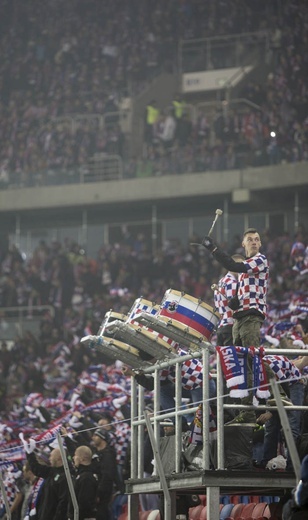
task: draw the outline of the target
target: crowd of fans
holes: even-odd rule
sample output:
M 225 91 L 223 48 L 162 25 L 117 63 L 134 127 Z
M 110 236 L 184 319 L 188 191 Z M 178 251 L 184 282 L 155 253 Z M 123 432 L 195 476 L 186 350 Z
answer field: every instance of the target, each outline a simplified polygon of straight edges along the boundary
M 238 96 L 260 107 L 255 108 L 244 102 L 238 105 L 222 102 L 219 108 L 202 107 L 202 103 L 194 107 L 192 116 L 192 106 L 185 108 L 185 99 L 183 99 L 183 115 L 179 117 L 169 109 L 158 113 L 145 149 L 145 157 L 137 166 L 137 175 L 148 175 L 212 170 L 211 171 L 277 164 L 284 162 L 290 163 L 308 159 L 308 128 L 307 109 L 308 93 L 305 80 L 305 70 L 307 63 L 307 54 L 303 45 L 307 38 L 307 31 L 305 26 L 307 18 L 307 9 L 295 13 L 293 4 L 289 9 L 283 10 L 282 15 L 287 22 L 277 26 L 272 36 L 272 46 L 270 50 L 272 69 L 263 83 L 247 82 Z
M 113 363 L 100 352 L 89 349 L 79 341 L 85 335 L 96 334 L 102 319 L 109 308 L 127 314 L 135 299 L 141 296 L 151 301 L 160 302 L 166 290 L 171 287 L 212 303 L 213 299 L 211 284 L 220 278 L 221 268 L 204 249 L 194 246 L 184 247 L 176 240 L 169 242 L 154 256 L 149 252 L 145 238 L 140 234 L 134 238 L 101 248 L 96 259 L 88 258 L 78 244 L 67 241 L 63 243 L 40 244 L 29 259 L 25 260 L 21 252 L 14 246 L 2 251 L 0 284 L 1 306 L 29 306 L 29 316 L 33 305 L 50 304 L 55 308 L 55 319 L 48 313 L 42 318 L 40 333 L 36 335 L 29 332 L 15 338 L 11 348 L 2 340 L 0 355 L 1 385 L 0 463 L 7 472 L 6 483 L 10 490 L 15 489 L 10 496 L 12 505 L 18 491 L 16 484 L 18 466 L 25 456 L 18 435 L 21 431 L 35 439 L 44 456 L 55 436 L 65 425 L 67 432 L 84 431 L 89 444 L 93 432 L 106 412 L 110 416 L 116 436 L 117 460 L 123 479 L 126 471 L 125 458 L 129 445 L 129 409 L 130 379 L 122 373 L 121 363 Z M 287 234 L 274 238 L 267 231 L 262 234 L 264 250 L 271 264 L 271 275 L 268 318 L 262 332 L 264 342 L 283 336 L 299 341 L 294 324 L 300 322 L 307 333 L 307 280 L 308 258 L 305 252 L 306 234 L 303 228 L 295 237 Z M 243 252 L 236 236 L 229 252 Z M 152 394 L 150 390 L 145 397 L 151 405 Z M 282 329 L 274 325 L 282 320 L 285 325 Z M 215 358 L 211 366 L 215 371 Z M 297 319 L 290 321 L 292 315 Z
M 138 2 L 110 1 L 102 3 L 96 0 L 86 3 L 76 0 L 67 4 L 60 2 L 2 2 L 0 8 L 1 48 L 2 62 L 0 68 L 0 186 L 6 187 L 10 185 L 25 186 L 76 181 L 95 153 L 116 153 L 124 158 L 124 175 L 131 177 L 146 175 L 225 169 L 307 159 L 307 123 L 304 109 L 307 105 L 307 90 L 304 77 L 307 60 L 305 45 L 307 38 L 307 8 L 302 0 L 287 4 L 258 2 L 258 6 L 238 0 L 231 7 L 224 2 L 187 0 L 182 2 Z M 117 122 L 100 126 L 96 117 L 118 110 L 124 97 L 133 95 L 161 70 L 174 71 L 177 66 L 178 40 L 254 31 L 269 30 L 272 44 L 270 49 L 273 67 L 266 84 L 257 92 L 249 86 L 243 95 L 261 105 L 261 111 L 221 110 L 213 117 L 205 111 L 198 111 L 196 119 L 188 115 L 168 142 L 162 140 L 167 114 L 161 115 L 143 157 L 126 158 L 123 133 Z M 96 114 L 94 119 L 73 124 L 60 118 Z
M 13 350 L 8 350 L 3 342 L 1 352 L 1 367 L 6 383 L 6 397 L 11 396 L 11 386 L 16 394 L 22 395 L 29 390 L 42 391 L 42 384 L 47 377 L 49 388 L 52 383 L 52 371 L 35 366 L 38 360 L 43 359 L 46 354 L 52 355 L 56 345 L 64 343 L 70 346 L 73 364 L 73 373 L 79 374 L 90 361 L 96 363 L 96 354 L 84 350 L 78 341 L 82 336 L 96 332 L 105 313 L 111 309 L 126 315 L 136 299 L 140 297 L 160 303 L 165 291 L 170 287 L 209 302 L 213 302 L 212 284 L 217 282 L 221 273 L 221 267 L 210 259 L 204 250 L 195 246 L 183 247 L 179 241 L 169 241 L 154 257 L 150 252 L 143 237 L 139 235 L 135 239 L 100 248 L 97 259 L 88 258 L 76 243 L 69 242 L 47 244 L 42 242 L 29 259 L 25 260 L 19 250 L 13 245 L 2 255 L 0 285 L 1 308 L 19 306 L 28 307 L 30 317 L 33 305 L 51 305 L 55 311 L 54 320 L 47 311 L 42 321 L 40 335 L 36 338 L 29 333 L 15 339 Z M 262 236 L 263 246 L 271 266 L 271 279 L 269 297 L 273 314 L 276 307 L 292 300 L 291 295 L 298 294 L 305 296 L 307 288 L 307 278 L 297 265 L 292 265 L 291 251 L 294 238 L 287 234 L 273 239 L 268 232 Z M 240 243 L 235 240 L 231 247 L 233 251 L 242 252 Z M 29 363 L 33 364 L 34 381 L 30 376 Z M 18 364 L 18 370 L 12 369 L 12 361 Z M 302 233 L 300 243 L 305 243 L 306 237 Z M 0 403 L 5 410 L 5 395 Z M 193 237 L 193 242 L 198 241 L 198 237 Z
M 0 188 L 74 182 L 87 170 L 89 161 L 97 152 L 122 156 L 125 178 L 247 167 L 308 160 L 305 72 L 307 65 L 307 7 L 303 0 L 285 3 L 235 1 L 230 5 L 223 0 L 157 2 L 80 0 L 28 2 L 3 0 L 0 6 L 0 47 L 2 59 L 0 66 Z M 106 411 L 112 417 L 117 450 L 117 463 L 123 470 L 129 444 L 129 406 L 130 380 L 122 374 L 120 363 L 112 364 L 102 353 L 88 349 L 79 341 L 83 336 L 96 333 L 105 314 L 109 309 L 126 314 L 138 296 L 159 303 L 167 289 L 171 287 L 210 302 L 214 301 L 211 286 L 221 276 L 221 268 L 205 251 L 193 246 L 186 248 L 177 240 L 168 242 L 153 256 L 143 235 L 101 248 L 96 259 L 89 258 L 77 243 L 41 243 L 28 260 L 14 245 L 0 252 L 0 307 L 28 307 L 30 320 L 33 306 L 51 305 L 55 315 L 45 312 L 38 334 L 17 335 L 11 344 L 2 340 L 0 352 L 0 465 L 6 472 L 5 483 L 11 505 L 20 514 L 16 471 L 25 458 L 18 435 L 21 431 L 34 438 L 42 447 L 42 456 L 64 424 L 70 433 L 87 425 L 88 442 Z M 117 118 L 109 115 L 120 109 L 123 98 L 136 94 L 160 72 L 177 70 L 178 40 L 254 31 L 270 29 L 271 45 L 268 58 L 273 68 L 264 85 L 247 84 L 241 96 L 260 107 L 222 103 L 216 110 L 199 107 L 192 110 L 184 98 L 181 116 L 172 108 L 160 107 L 150 132 L 145 133 L 144 153 L 138 157 L 126 157 L 125 138 Z M 263 341 L 272 341 L 278 335 L 301 341 L 294 332 L 294 323 L 299 321 L 307 333 L 307 257 L 295 264 L 292 252 L 294 241 L 307 245 L 307 235 L 273 237 L 265 231 L 261 239 L 271 266 L 268 319 L 262 329 Z M 273 325 L 283 316 L 288 319 L 282 330 Z M 230 252 L 241 252 L 241 245 L 235 241 Z M 0 518 L 6 513 L 1 501 Z M 5 328 L 5 316 L 1 316 L 1 326 Z M 90 118 L 76 120 L 81 114 Z M 145 396 L 151 402 L 151 391 Z
M 157 117 L 157 121 L 153 126 L 150 141 L 146 143 L 144 157 L 131 162 L 128 167 L 128 175 L 140 177 L 155 175 L 177 174 L 181 173 L 241 169 L 252 166 L 263 166 L 284 163 L 291 163 L 307 160 L 308 156 L 307 138 L 308 132 L 308 120 L 302 118 L 301 109 L 295 110 L 289 106 L 284 114 L 284 107 L 277 101 L 273 106 L 270 101 L 271 88 L 259 91 L 263 100 L 259 109 L 252 108 L 244 104 L 238 107 L 226 104 L 214 112 L 201 107 L 197 109 L 194 122 L 185 111 L 181 118 L 176 118 L 170 110 L 168 114 L 163 113 Z M 270 75 L 268 81 L 269 85 L 273 85 L 273 79 Z M 249 96 L 251 90 L 248 85 L 247 90 Z
M 56 326 L 63 327 L 65 334 L 71 332 L 81 335 L 88 321 L 95 320 L 94 329 L 98 327 L 101 317 L 111 308 L 117 312 L 127 313 L 134 300 L 140 296 L 151 301 L 160 302 L 168 286 L 208 301 L 212 300 L 211 284 L 216 282 L 220 273 L 219 265 L 211 261 L 201 248 L 191 245 L 186 249 L 179 239 L 168 240 L 153 256 L 147 237 L 141 233 L 136 236 L 124 234 L 121 241 L 100 248 L 96 258 L 89 258 L 78 244 L 68 239 L 61 243 L 55 241 L 47 245 L 43 240 L 28 259 L 12 244 L 6 252 L 3 248 L 1 258 L 0 307 L 9 307 L 41 305 L 53 305 L 56 314 L 55 321 Z M 294 271 L 290 268 L 290 252 L 294 239 L 289 233 L 275 238 L 265 231 L 262 242 L 271 263 L 271 294 L 273 298 L 278 298 L 289 291 L 299 289 L 299 281 L 290 276 Z M 241 241 L 239 236 L 235 236 L 228 250 L 241 251 Z M 306 243 L 306 232 L 302 229 L 299 233 L 301 243 Z M 189 241 L 199 243 L 200 238 L 195 236 Z

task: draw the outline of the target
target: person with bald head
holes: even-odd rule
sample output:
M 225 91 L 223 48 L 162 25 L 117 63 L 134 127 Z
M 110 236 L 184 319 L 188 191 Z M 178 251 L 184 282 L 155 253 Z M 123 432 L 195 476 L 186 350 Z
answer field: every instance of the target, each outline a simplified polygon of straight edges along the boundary
M 97 512 L 96 505 L 96 501 L 98 482 L 98 478 L 94 471 L 92 460 L 92 451 L 87 445 L 81 445 L 76 450 L 73 458 L 74 464 L 76 470 L 74 486 L 75 493 L 79 509 L 79 520 L 95 520 Z M 68 519 L 73 520 L 74 516 L 73 505 L 71 501 L 68 512 Z
M 22 434 L 19 436 L 23 443 L 30 468 L 33 474 L 44 479 L 42 491 L 40 510 L 38 520 L 67 520 L 67 513 L 69 502 L 69 491 L 60 450 L 56 448 L 52 450 L 49 456 L 49 465 L 42 464 L 38 461 L 34 451 L 36 444 L 34 439 L 25 440 Z

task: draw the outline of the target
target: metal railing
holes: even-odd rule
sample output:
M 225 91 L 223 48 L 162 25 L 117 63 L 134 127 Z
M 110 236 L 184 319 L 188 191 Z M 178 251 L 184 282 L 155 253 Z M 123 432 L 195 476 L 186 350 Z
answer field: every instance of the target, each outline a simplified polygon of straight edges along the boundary
M 247 108 L 253 109 L 260 112 L 263 108 L 259 105 L 245 98 L 236 98 L 228 100 L 221 100 L 200 102 L 193 105 L 195 110 L 194 115 L 195 118 L 200 111 L 205 112 L 206 110 L 206 114 L 211 114 L 220 109 L 222 113 L 226 113 L 230 108 L 238 106 L 242 106 L 243 110 Z
M 188 72 L 196 72 L 198 71 L 241 66 L 250 64 L 251 56 L 251 52 L 260 49 L 266 52 L 269 48 L 269 35 L 268 31 L 260 31 L 256 32 L 218 36 L 180 41 L 179 46 L 179 68 L 180 74 Z
M 144 395 L 144 388 L 137 384 L 132 376 L 131 403 L 131 476 L 127 484 L 129 495 L 129 520 L 135 520 L 138 515 L 138 493 L 158 492 L 164 495 L 164 520 L 173 520 L 176 516 L 176 502 L 175 497 L 176 483 L 182 472 L 181 464 L 182 444 L 182 425 L 181 416 L 188 411 L 183 409 L 182 402 L 181 364 L 189 359 L 202 357 L 203 367 L 209 367 L 209 353 L 216 349 L 209 343 L 197 340 L 190 343 L 188 339 L 183 336 L 183 344 L 190 345 L 190 352 L 177 358 L 172 358 L 144 369 L 144 373 L 152 375 L 154 379 L 154 410 L 152 416 L 145 410 Z M 207 495 L 208 519 L 212 520 L 218 518 L 219 505 L 219 492 L 221 486 L 228 484 L 241 489 L 256 486 L 256 481 L 251 475 L 251 481 L 245 482 L 232 472 L 224 476 L 216 470 L 224 470 L 224 434 L 223 413 L 225 406 L 224 401 L 221 366 L 217 356 L 217 434 L 218 454 L 216 467 L 211 471 L 210 466 L 210 452 L 211 446 L 209 432 L 209 378 L 204 377 L 202 402 L 203 410 L 203 448 L 201 460 L 201 472 L 207 472 L 206 483 L 202 480 L 202 486 L 206 485 Z M 293 487 L 300 477 L 300 463 L 296 450 L 295 444 L 290 431 L 288 418 L 281 401 L 277 383 L 272 379 L 270 383 L 277 407 L 265 407 L 270 410 L 278 409 L 279 415 L 295 472 L 296 479 L 283 480 L 280 476 L 276 479 L 262 475 L 257 486 L 263 491 L 271 487 L 282 489 Z M 160 425 L 166 418 L 175 418 L 175 434 L 174 453 L 175 469 L 172 475 L 165 474 L 159 450 L 160 436 Z M 173 365 L 175 369 L 175 406 L 173 411 L 160 412 L 160 373 L 162 369 Z M 155 460 L 155 475 L 156 479 L 155 488 L 143 476 L 144 450 L 144 432 L 145 426 L 148 430 Z M 70 494 L 72 499 L 74 511 L 74 520 L 78 520 L 79 510 L 71 476 L 61 436 L 58 431 L 57 437 Z M 295 349 L 265 349 L 266 353 L 285 355 L 302 355 L 304 351 Z M 10 518 L 9 503 L 2 476 L 0 471 L 0 490 L 3 497 L 8 518 Z M 183 487 L 182 492 L 189 494 L 189 488 L 196 490 L 196 479 Z M 288 406 L 288 410 L 307 410 L 308 406 Z M 251 406 L 238 405 L 238 409 L 251 409 Z M 190 414 L 197 410 L 198 406 L 192 406 L 189 410 Z M 212 480 L 209 473 L 213 474 Z
M 154 407 L 152 417 L 145 411 L 144 390 L 132 376 L 131 409 L 131 476 L 128 482 L 129 493 L 140 492 L 159 492 L 164 494 L 165 510 L 165 520 L 171 520 L 175 514 L 168 492 L 176 487 L 172 484 L 173 479 L 178 480 L 183 473 L 181 462 L 183 441 L 182 430 L 182 415 L 193 413 L 197 411 L 199 403 L 192 404 L 189 408 L 189 412 L 182 404 L 181 364 L 188 359 L 202 358 L 203 367 L 209 367 L 209 353 L 215 349 L 211 344 L 200 342 L 199 346 L 191 344 L 187 355 L 157 363 L 153 366 L 145 368 L 143 372 L 154 377 L 154 389 L 153 393 Z M 224 437 L 224 409 L 235 407 L 240 410 L 256 410 L 256 406 L 242 405 L 231 405 L 225 404 L 223 377 L 219 357 L 217 355 L 217 396 L 215 400 L 217 408 L 217 456 L 213 473 L 218 470 L 225 470 Z M 209 378 L 204 376 L 202 392 L 202 433 L 203 447 L 199 458 L 201 472 L 213 469 L 213 456 L 211 452 L 209 421 L 210 405 L 212 401 L 209 397 Z M 175 434 L 174 453 L 175 469 L 172 475 L 168 475 L 167 481 L 162 469 L 159 450 L 160 438 L 160 425 L 164 420 L 174 418 L 175 424 Z M 160 377 L 161 369 L 175 366 L 175 405 L 173 410 L 160 411 Z M 143 476 L 144 444 L 144 427 L 151 428 L 152 446 L 156 462 L 153 477 L 146 480 Z M 303 354 L 303 350 L 287 349 L 265 349 L 266 353 L 276 355 L 294 356 Z M 298 476 L 298 460 L 295 453 L 288 446 L 296 476 Z M 213 484 L 208 484 L 209 495 L 212 493 L 216 500 L 219 493 L 213 493 L 213 488 L 219 488 L 214 476 Z M 260 405 L 258 409 L 277 410 L 279 402 L 273 391 L 277 406 L 270 406 Z M 288 406 L 288 410 L 308 410 L 307 406 Z M 156 482 L 151 488 L 151 478 L 155 480 L 155 476 L 159 476 L 161 484 Z M 241 479 L 236 482 L 235 476 L 232 485 L 245 486 Z M 278 487 L 273 478 L 267 486 Z M 280 383 L 272 380 L 271 384 L 276 386 Z M 155 328 L 155 324 L 152 319 L 152 327 Z M 209 371 L 205 370 L 204 375 Z M 282 486 L 281 481 L 278 486 Z
M 17 335 L 22 336 L 27 330 L 34 334 L 40 331 L 39 330 L 40 324 L 44 315 L 48 313 L 53 320 L 55 313 L 54 309 L 51 305 L 34 306 L 28 305 L 30 306 L 10 307 L 0 307 L 0 340 L 5 341 L 12 341 Z
M 123 178 L 123 163 L 122 158 L 118 155 L 113 155 L 102 153 L 96 153 L 92 158 L 87 167 L 81 170 L 80 175 L 80 183 L 93 182 L 99 182 L 111 180 L 119 180 Z
M 123 109 L 117 111 L 109 112 L 102 114 L 98 114 L 94 113 L 90 114 L 69 114 L 62 116 L 57 116 L 50 119 L 51 123 L 56 124 L 68 124 L 72 133 L 75 133 L 78 128 L 80 124 L 89 123 L 96 128 L 100 130 L 111 127 L 115 125 L 120 125 L 122 128 L 122 122 L 126 120 L 129 115 L 131 111 L 130 109 Z

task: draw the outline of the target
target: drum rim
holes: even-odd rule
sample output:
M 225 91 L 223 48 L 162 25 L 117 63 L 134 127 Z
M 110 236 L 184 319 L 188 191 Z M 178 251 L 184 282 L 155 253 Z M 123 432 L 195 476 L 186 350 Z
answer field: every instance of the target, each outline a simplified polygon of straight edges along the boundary
M 153 309 L 157 307 L 157 313 L 160 307 L 160 306 L 158 303 L 148 300 L 144 298 L 137 298 L 134 302 L 129 311 L 127 315 L 126 314 L 127 318 L 125 321 L 129 321 L 134 318 L 130 318 L 130 316 L 133 312 L 134 309 L 136 305 L 142 303 L 140 302 L 145 302 L 146 306 L 147 304 L 149 308 Z M 147 312 L 151 313 L 148 311 L 140 310 L 140 314 L 142 312 Z
M 152 301 L 142 297 L 140 297 L 136 299 L 133 304 L 132 307 L 138 302 L 139 304 L 142 300 L 143 301 L 147 303 L 150 303 L 153 308 L 154 306 L 158 305 L 157 302 Z
M 168 294 L 172 293 L 178 295 L 183 298 L 185 298 L 195 303 L 199 303 L 197 304 L 201 307 L 205 307 L 207 309 L 206 310 L 210 311 L 212 315 L 216 316 L 219 321 L 221 319 L 219 314 L 215 309 L 215 307 L 211 306 L 207 303 L 202 300 L 192 296 L 187 293 L 183 293 L 179 291 L 171 289 L 169 289 L 165 294 L 164 298 L 163 298 L 162 302 L 165 300 L 165 296 Z M 161 309 L 163 308 L 163 304 L 161 303 L 160 308 Z
M 113 345 L 131 353 L 136 355 L 138 357 L 140 357 L 139 352 L 139 350 L 135 347 L 127 343 L 117 340 L 113 338 L 109 338 L 104 336 L 102 336 L 103 340 L 107 342 L 108 344 Z M 135 353 L 136 350 L 136 354 Z
M 122 313 L 119 313 L 115 311 L 111 311 L 106 312 L 104 316 L 104 318 L 115 317 L 118 319 L 123 316 L 125 319 L 119 321 L 126 321 L 127 317 L 127 315 Z
M 153 333 L 146 329 L 146 327 L 142 326 L 130 322 L 125 324 L 130 326 L 129 327 L 133 328 L 136 332 L 140 333 L 159 344 L 159 345 L 164 347 L 168 350 L 173 352 L 177 355 L 177 352 L 175 348 L 171 346 L 171 345 L 161 338 L 155 336 L 151 338 L 149 337 L 154 335 L 153 334 Z

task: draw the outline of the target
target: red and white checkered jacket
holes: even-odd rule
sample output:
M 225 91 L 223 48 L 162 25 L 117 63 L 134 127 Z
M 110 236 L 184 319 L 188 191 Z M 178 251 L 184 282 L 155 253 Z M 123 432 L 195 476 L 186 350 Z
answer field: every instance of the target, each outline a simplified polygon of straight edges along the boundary
M 181 365 L 181 379 L 182 387 L 187 390 L 193 390 L 202 387 L 203 381 L 203 372 L 211 379 L 211 374 L 203 370 L 202 360 L 197 358 L 184 361 Z M 162 370 L 160 378 L 162 381 L 167 379 L 174 383 L 176 379 L 175 370 L 175 366 L 169 366 L 171 367 Z M 186 351 L 179 347 L 178 350 L 178 354 L 181 356 L 187 355 L 187 351 Z
M 266 257 L 259 253 L 258 254 L 245 260 L 243 264 L 247 266 L 247 272 L 239 274 L 238 283 L 238 287 L 239 309 L 234 313 L 234 317 L 238 316 L 244 311 L 250 311 L 253 309 L 265 316 L 267 307 L 266 302 L 266 297 L 268 285 L 269 269 L 269 265 Z
M 228 272 L 225 276 L 220 279 L 218 283 L 219 291 L 217 290 L 214 291 L 214 300 L 215 306 L 221 317 L 221 319 L 218 325 L 218 328 L 228 325 L 233 325 L 234 321 L 233 316 L 233 312 L 228 305 L 229 300 L 237 295 L 237 291 L 238 283 L 237 277 L 230 272 Z
M 264 355 L 263 359 L 270 367 L 276 376 L 279 381 L 283 381 L 288 380 L 289 384 L 293 384 L 297 382 L 302 378 L 301 374 L 299 370 L 292 362 L 292 361 L 285 356 L 281 355 L 273 355 Z

